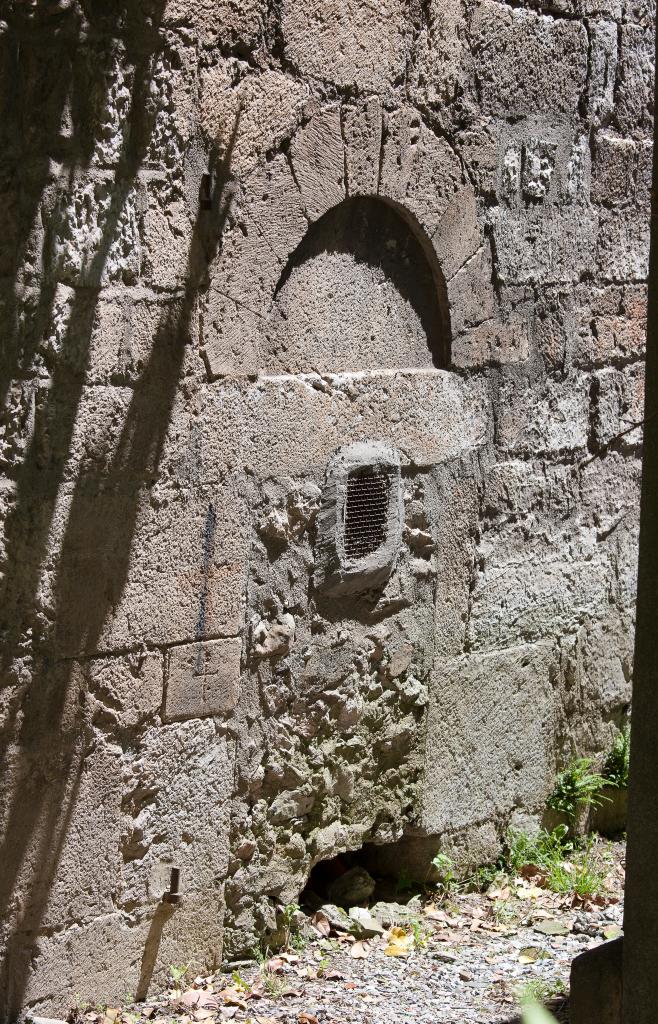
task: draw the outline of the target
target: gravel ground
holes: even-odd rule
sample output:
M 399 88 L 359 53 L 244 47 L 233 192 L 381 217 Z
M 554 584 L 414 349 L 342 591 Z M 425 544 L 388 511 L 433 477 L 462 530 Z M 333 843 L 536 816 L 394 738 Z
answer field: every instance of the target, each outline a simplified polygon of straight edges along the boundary
M 302 937 L 295 937 L 288 952 L 276 954 L 259 965 L 243 961 L 225 965 L 223 972 L 208 978 L 189 978 L 162 996 L 125 1009 L 71 1014 L 69 1021 L 102 1024 L 136 1024 L 141 1020 L 191 1022 L 233 1020 L 238 1024 L 372 1024 L 388 1021 L 416 1024 L 507 1024 L 519 1021 L 521 1000 L 531 991 L 546 1002 L 559 1021 L 568 1022 L 568 987 L 570 963 L 576 955 L 621 932 L 624 846 L 599 842 L 595 853 L 607 870 L 605 893 L 594 901 L 548 892 L 527 869 L 526 876 L 496 885 L 484 894 L 450 894 L 442 900 L 417 897 L 407 906 L 397 932 L 387 928 L 384 934 L 364 941 L 330 927 L 322 916 L 302 920 Z

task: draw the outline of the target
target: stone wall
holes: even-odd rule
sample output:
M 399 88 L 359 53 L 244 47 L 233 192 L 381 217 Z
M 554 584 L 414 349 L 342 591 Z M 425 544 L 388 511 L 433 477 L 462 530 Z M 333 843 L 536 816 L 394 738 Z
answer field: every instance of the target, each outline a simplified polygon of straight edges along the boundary
M 649 5 L 629 0 L 363 2 L 359 0 L 6 0 L 0 23 L 0 211 L 2 596 L 0 966 L 1 1017 L 60 1011 L 77 998 L 112 1001 L 162 983 L 169 965 L 192 962 L 201 970 L 276 934 L 281 906 L 297 897 L 314 863 L 367 843 L 439 846 L 472 863 L 495 855 L 506 826 L 540 814 L 558 765 L 572 754 L 604 750 L 627 709 L 630 686 L 651 154 L 653 31 Z M 317 528 L 332 461 L 356 441 L 393 449 L 400 466 L 400 541 L 384 581 L 339 597 L 322 589 Z M 181 867 L 183 901 L 163 905 L 172 864 Z

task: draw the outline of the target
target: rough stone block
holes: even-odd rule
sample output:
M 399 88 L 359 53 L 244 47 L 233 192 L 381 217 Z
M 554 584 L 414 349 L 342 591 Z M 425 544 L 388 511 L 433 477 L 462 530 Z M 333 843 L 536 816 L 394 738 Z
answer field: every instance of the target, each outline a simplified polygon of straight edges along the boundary
M 608 369 L 600 371 L 594 379 L 593 442 L 598 447 L 603 447 L 617 441 L 624 447 L 635 448 L 641 442 L 644 411 L 644 376 L 643 367 L 635 365 L 620 370 Z
M 589 418 L 589 377 L 581 375 L 576 375 L 565 380 L 547 380 L 544 385 L 536 388 L 522 382 L 515 383 L 509 382 L 501 399 L 500 414 L 497 423 L 497 443 L 506 451 L 517 454 L 524 453 L 536 457 L 541 452 L 557 452 L 586 449 L 588 440 Z
M 286 58 L 303 74 L 363 92 L 387 92 L 403 79 L 406 61 L 406 36 L 412 32 L 403 3 L 398 0 L 385 0 L 376 7 L 365 6 L 357 0 L 313 0 L 301 5 L 295 0 L 283 0 L 281 24 Z
M 300 119 L 302 102 L 306 97 L 306 90 L 303 85 L 273 69 L 257 74 L 247 75 L 236 84 L 232 62 L 222 62 L 206 70 L 202 78 L 201 119 L 204 129 L 228 161 L 230 173 L 242 177 L 250 173 L 267 151 L 275 149 L 292 134 Z
M 587 110 L 590 118 L 595 122 L 605 122 L 613 111 L 615 102 L 615 86 L 618 57 L 618 27 L 615 21 L 608 21 L 594 18 L 588 25 L 588 32 L 590 39 L 590 70 L 587 89 Z M 614 0 L 612 6 L 616 6 Z
M 622 134 L 638 138 L 651 136 L 653 117 L 654 43 L 654 34 L 652 26 L 628 23 L 621 26 L 621 42 L 615 89 L 614 122 Z
M 571 1024 L 622 1024 L 622 969 L 623 937 L 600 945 L 577 956 L 571 964 L 569 1012 Z
M 159 652 L 149 653 L 138 653 L 117 658 L 94 659 L 80 665 L 80 671 L 85 679 L 91 710 L 92 720 L 105 726 L 118 725 L 123 728 L 133 728 L 158 715 L 161 709 L 163 694 L 163 659 Z
M 456 155 L 445 140 L 432 132 L 414 108 L 403 107 L 386 116 L 385 139 L 381 169 L 380 194 L 399 203 L 413 215 L 425 233 L 431 237 L 437 232 L 454 196 L 461 191 L 464 184 L 461 165 Z
M 480 367 L 490 365 L 507 365 L 526 361 L 529 357 L 528 325 L 521 321 L 504 322 L 488 321 L 465 331 L 453 340 L 452 349 L 452 362 L 455 367 L 464 368 Z
M 466 41 L 468 37 L 468 28 L 466 4 L 461 0 L 430 0 L 426 7 L 426 19 L 415 43 L 408 73 L 411 97 L 421 105 L 430 106 L 446 128 L 466 118 L 475 108 L 475 81 L 473 75 L 473 59 Z
M 143 191 L 144 210 L 141 220 L 141 268 L 143 281 L 158 289 L 174 289 L 187 285 L 198 276 L 199 268 L 196 262 L 200 255 L 192 244 L 193 225 L 186 204 L 182 199 L 177 202 L 170 201 L 164 182 L 149 180 Z
M 588 39 L 584 26 L 579 22 L 549 17 L 524 9 L 512 9 L 505 5 L 485 0 L 476 7 L 471 26 L 471 34 L 476 61 L 476 70 L 483 113 L 507 117 L 511 114 L 562 113 L 571 116 L 576 107 L 587 76 Z M 538 69 L 546 69 L 546 73 L 538 73 Z
M 383 110 L 379 97 L 372 97 L 360 106 L 343 105 L 342 110 L 342 120 L 346 154 L 347 178 L 347 190 L 349 195 L 376 195 L 378 190 L 383 126 Z
M 493 319 L 496 312 L 496 304 L 492 281 L 492 261 L 490 246 L 486 244 L 469 259 L 448 283 L 448 298 L 451 314 L 451 329 L 453 337 L 462 334 L 465 330 Z
M 248 541 L 245 525 L 249 520 L 244 500 L 230 483 L 193 494 L 162 488 L 143 496 L 138 481 L 127 478 L 122 486 L 112 489 L 92 485 L 60 494 L 51 541 L 53 568 L 42 579 L 40 601 L 53 612 L 54 636 L 62 653 L 71 656 L 132 648 L 143 643 L 161 645 L 211 634 L 237 635 L 244 617 L 244 579 Z
M 634 143 L 630 140 L 599 133 L 595 137 L 594 159 L 592 165 L 592 178 L 591 197 L 594 202 L 608 204 L 628 203 L 633 198 L 636 149 Z
M 295 178 L 299 186 L 309 220 L 315 220 L 345 198 L 345 162 L 340 120 L 340 107 L 332 106 L 319 111 L 295 136 L 291 149 L 291 157 Z
M 628 211 L 606 209 L 601 211 L 598 235 L 596 241 L 596 258 L 597 266 L 602 277 L 607 280 L 625 282 L 646 280 L 648 272 L 649 234 L 649 217 L 640 211 L 631 215 Z
M 229 638 L 174 647 L 169 652 L 164 714 L 165 720 L 170 721 L 179 719 L 226 715 L 233 711 L 238 701 L 240 673 L 241 638 Z
M 136 192 L 133 188 L 125 194 L 114 186 L 112 179 L 79 180 L 55 198 L 52 209 L 44 210 L 44 219 L 48 225 L 48 234 L 46 242 L 46 263 L 48 275 L 54 280 L 77 286 L 94 286 L 111 283 L 135 284 L 140 274 L 141 248 L 139 235 Z
M 467 186 L 454 195 L 444 212 L 439 226 L 432 239 L 432 246 L 437 256 L 445 281 L 450 281 L 470 259 L 482 248 L 484 236 L 483 230 L 479 222 L 476 198 L 473 189 Z M 482 282 L 488 291 L 489 282 Z
M 138 752 L 125 760 L 126 788 L 123 799 L 125 815 L 121 838 L 121 850 L 124 862 L 118 906 L 144 906 L 159 900 L 168 887 L 171 866 L 179 866 L 183 902 L 193 896 L 207 907 L 198 923 L 200 931 L 209 927 L 215 896 L 221 894 L 221 883 L 227 875 L 230 801 L 233 790 L 233 747 L 226 737 L 219 734 L 214 720 L 195 720 L 148 729 Z
M 528 283 L 549 284 L 579 280 L 584 273 L 593 273 L 595 268 L 595 243 L 598 221 L 594 212 L 567 208 L 560 209 L 545 205 L 516 214 L 502 209 L 493 216 L 496 262 L 496 271 L 501 282 L 515 284 Z
M 422 827 L 429 833 L 438 834 L 488 820 L 501 821 L 518 805 L 540 807 L 553 785 L 556 759 L 555 736 L 559 716 L 558 699 L 552 681 L 556 655 L 551 643 L 521 646 L 485 655 L 477 654 L 449 661 L 437 659 L 432 676 L 422 801 Z
M 267 0 L 241 0 L 239 6 L 229 0 L 197 0 L 192 4 L 187 0 L 167 0 L 162 15 L 163 23 L 172 28 L 190 28 L 204 48 L 223 49 L 221 44 L 236 52 L 252 52 L 262 35 L 267 9 Z
M 488 400 L 482 388 L 472 381 L 466 384 L 452 374 L 440 371 L 393 371 L 367 374 L 338 374 L 324 378 L 312 374 L 297 378 L 263 378 L 253 385 L 209 387 L 203 417 L 208 433 L 218 414 L 214 410 L 220 405 L 224 421 L 249 422 L 250 430 L 242 451 L 244 464 L 260 477 L 305 474 L 312 471 L 323 472 L 330 457 L 348 436 L 353 441 L 386 438 L 386 443 L 401 450 L 418 466 L 434 465 L 484 444 L 488 430 Z M 285 432 L 279 428 L 285 422 Z

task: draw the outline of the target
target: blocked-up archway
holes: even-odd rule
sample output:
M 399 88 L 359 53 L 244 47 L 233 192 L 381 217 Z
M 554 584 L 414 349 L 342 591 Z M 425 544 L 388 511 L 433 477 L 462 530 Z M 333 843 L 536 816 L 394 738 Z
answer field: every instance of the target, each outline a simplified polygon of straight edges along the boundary
M 286 264 L 278 284 L 266 334 L 264 362 L 269 372 L 332 372 L 399 368 L 448 367 L 450 346 L 445 284 L 439 267 L 432 267 L 414 230 L 393 205 L 370 196 L 346 199 L 313 224 Z

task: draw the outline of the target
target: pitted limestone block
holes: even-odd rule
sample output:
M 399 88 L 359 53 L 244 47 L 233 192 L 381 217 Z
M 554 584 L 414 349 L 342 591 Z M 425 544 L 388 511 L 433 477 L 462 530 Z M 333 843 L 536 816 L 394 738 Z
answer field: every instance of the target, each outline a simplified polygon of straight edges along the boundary
M 323 378 L 313 375 L 295 378 L 264 378 L 252 385 L 216 388 L 210 386 L 206 393 L 204 418 L 210 426 L 218 415 L 213 410 L 221 403 L 222 417 L 250 423 L 250 435 L 243 450 L 243 458 L 260 477 L 305 474 L 314 467 L 322 474 L 330 457 L 349 436 L 356 441 L 381 438 L 419 466 L 435 465 L 486 443 L 489 426 L 489 399 L 482 385 L 472 380 L 467 383 L 444 371 L 392 371 L 379 373 L 334 375 Z M 278 432 L 275 425 L 286 423 L 285 434 Z
M 431 0 L 426 9 L 426 19 L 416 39 L 409 70 L 411 98 L 420 104 L 432 107 L 444 127 L 452 127 L 457 122 L 467 119 L 467 115 L 475 109 L 476 93 L 473 75 L 473 61 L 468 42 L 467 7 L 463 0 Z
M 461 268 L 448 282 L 448 297 L 451 313 L 451 333 L 455 336 L 474 326 L 493 319 L 496 312 L 496 301 L 492 281 L 492 257 L 490 245 L 486 242 Z M 451 355 L 454 362 L 454 341 Z
M 121 826 L 121 800 L 122 768 L 120 747 L 101 743 L 83 762 L 77 751 L 71 762 L 59 765 L 59 780 L 55 787 L 49 773 L 32 766 L 34 792 L 29 793 L 17 778 L 12 801 L 22 800 L 22 822 L 20 814 L 9 823 L 17 851 L 27 837 L 28 843 L 18 875 L 13 900 L 20 894 L 21 920 L 28 930 L 37 922 L 39 928 L 57 928 L 68 922 L 87 922 L 114 909 L 113 901 L 119 887 L 121 864 L 118 839 Z M 59 852 L 56 862 L 44 861 L 44 850 Z M 14 850 L 9 850 L 7 869 L 10 875 Z M 49 793 L 49 798 L 45 804 L 42 796 Z M 57 795 L 57 807 L 51 803 Z M 28 826 L 33 821 L 33 832 Z
M 483 230 L 479 222 L 476 198 L 473 190 L 468 184 L 453 196 L 442 216 L 440 224 L 432 238 L 432 247 L 438 259 L 443 275 L 447 281 L 454 277 L 470 258 L 474 256 L 482 247 L 484 238 Z M 490 290 L 491 281 L 479 281 L 478 286 Z
M 207 314 L 203 319 L 202 353 L 210 380 L 223 377 L 257 376 L 263 361 L 261 355 L 261 338 L 263 327 L 263 318 L 253 310 L 247 308 L 229 294 L 222 294 L 216 285 L 208 299 Z
M 224 716 L 230 714 L 237 705 L 239 693 L 241 642 L 240 638 L 228 638 L 173 647 L 169 650 L 164 709 L 164 718 L 167 722 L 188 718 L 200 718 L 210 716 Z
M 271 619 L 262 619 L 256 615 L 251 625 L 250 636 L 250 655 L 255 658 L 276 658 L 288 654 L 295 639 L 295 620 L 293 615 L 288 612 L 281 612 Z
M 169 389 L 173 381 L 201 374 L 201 362 L 195 354 L 190 343 L 198 327 L 197 307 L 191 307 L 183 298 L 166 296 L 138 289 L 126 301 L 123 297 L 99 298 L 89 342 L 85 379 L 87 384 L 100 385 L 137 385 Z M 69 315 L 66 324 L 70 329 L 71 341 L 76 337 L 75 322 Z
M 596 245 L 596 259 L 599 272 L 603 278 L 609 281 L 645 281 L 648 274 L 649 233 L 649 220 L 641 211 L 631 213 L 627 211 L 605 209 L 600 212 L 600 222 Z
M 594 318 L 589 317 L 586 322 L 581 324 L 577 340 L 577 346 L 574 354 L 576 361 L 584 365 L 594 365 L 601 366 L 616 360 L 626 361 L 635 357 L 641 357 L 644 352 L 646 336 L 646 317 L 631 318 L 623 314 L 619 315 L 605 315 Z
M 160 289 L 172 289 L 188 285 L 191 279 L 196 279 L 200 272 L 200 254 L 192 243 L 193 226 L 190 213 L 183 199 L 175 202 L 170 201 L 166 181 L 151 179 L 144 186 L 144 209 L 141 221 L 142 278 L 144 282 Z
M 251 320 L 264 319 L 289 258 L 302 240 L 308 227 L 302 201 L 285 157 L 279 156 L 252 174 L 241 197 L 239 220 L 224 232 L 220 253 L 212 267 L 211 284 L 204 319 L 203 341 L 207 358 L 213 373 L 219 372 L 214 367 L 225 361 L 229 338 L 238 347 L 240 330 L 232 330 L 231 320 L 237 318 L 247 326 Z M 235 359 L 235 370 L 240 371 L 240 359 Z M 249 371 L 250 361 L 247 356 L 244 373 Z M 235 304 L 234 314 L 226 305 L 231 302 Z M 255 352 L 259 348 L 254 338 Z
M 594 377 L 592 429 L 593 433 L 592 439 L 595 446 L 601 448 L 618 439 L 622 447 L 635 448 L 642 442 L 642 422 L 644 414 L 644 370 L 642 365 L 632 365 L 619 370 L 611 368 L 598 371 Z
M 107 914 L 88 924 L 76 925 L 38 939 L 34 950 L 32 937 L 26 937 L 23 947 L 18 944 L 16 960 L 28 965 L 24 972 L 26 976 L 25 1005 L 37 1005 L 40 1011 L 65 1016 L 71 1006 L 79 1002 L 94 1004 L 96 1000 L 108 1005 L 120 1005 L 128 993 L 143 997 L 165 989 L 170 975 L 170 965 L 188 963 L 191 956 L 202 973 L 211 972 L 221 960 L 222 950 L 224 906 L 220 891 L 209 890 L 204 894 L 187 895 L 175 910 L 153 900 L 146 913 L 137 922 L 122 913 Z
M 589 135 L 581 134 L 576 140 L 571 148 L 564 179 L 564 186 L 567 200 L 575 204 L 586 205 L 589 201 L 589 195 L 591 164 L 591 152 L 589 142 Z
M 358 106 L 342 105 L 342 124 L 345 148 L 347 175 L 347 191 L 349 195 L 376 195 L 378 190 L 383 126 L 383 111 L 380 97 L 371 97 Z
M 423 788 L 421 825 L 426 832 L 438 834 L 488 820 L 503 822 L 515 806 L 542 807 L 553 785 L 556 767 L 556 735 L 560 719 L 559 696 L 552 682 L 558 659 L 552 642 L 522 646 L 488 654 L 474 654 L 448 661 L 437 659 L 432 678 Z
M 653 159 L 653 144 L 651 140 L 643 140 L 639 142 L 635 187 L 635 200 L 637 205 L 645 209 L 650 209 L 651 196 Z
M 305 214 L 301 196 L 293 178 L 289 162 L 280 154 L 252 173 L 245 186 L 242 201 L 245 219 L 248 225 L 255 224 L 260 235 L 278 263 L 277 281 L 283 272 L 289 259 L 304 237 L 309 225 Z M 258 273 L 263 274 L 260 264 L 265 261 L 265 252 L 258 251 Z M 269 277 L 267 281 L 268 301 L 271 297 Z M 247 267 L 242 265 L 241 270 L 247 273 Z
M 138 479 L 120 473 L 122 484 L 111 486 L 98 481 L 60 492 L 52 531 L 50 553 L 53 567 L 41 580 L 40 601 L 54 615 L 54 637 L 63 655 L 93 654 L 98 650 L 129 649 L 144 644 L 164 645 L 214 634 L 236 635 L 242 627 L 244 612 L 244 579 L 248 542 L 243 524 L 249 522 L 245 501 L 228 481 L 222 489 L 200 490 L 192 497 L 183 490 L 162 487 L 143 494 Z
M 526 454 L 536 458 L 540 453 L 570 451 L 587 448 L 589 427 L 589 391 L 590 381 L 587 375 L 577 374 L 564 380 L 548 380 L 542 385 L 533 385 L 523 381 L 507 381 L 500 396 L 500 416 L 497 422 L 497 444 L 504 450 L 512 454 Z
M 529 358 L 530 353 L 527 322 L 519 319 L 506 322 L 491 320 L 467 329 L 460 335 L 454 338 L 452 344 L 452 361 L 454 366 L 460 368 L 494 365 L 507 365 L 524 362 Z
M 177 28 L 190 28 L 202 47 L 223 50 L 223 46 L 234 48 L 236 52 L 249 52 L 254 49 L 261 37 L 267 12 L 267 0 L 242 0 L 238 6 L 230 0 L 195 0 L 193 4 L 187 0 L 167 0 L 162 15 L 164 24 Z
M 331 82 L 363 92 L 383 93 L 404 81 L 406 62 L 406 37 L 412 30 L 404 5 L 400 0 L 385 0 L 375 8 L 366 7 L 357 0 L 311 0 L 302 6 L 294 0 L 283 0 L 281 23 L 285 56 L 302 75 Z
M 495 533 L 486 533 L 476 551 L 478 569 L 472 586 L 470 618 L 468 623 L 467 640 L 470 650 L 490 650 L 525 642 L 535 641 L 575 631 L 586 617 L 597 618 L 607 613 L 615 577 L 615 566 L 607 550 L 600 545 L 594 527 L 567 521 L 540 523 L 520 520 L 517 524 L 502 525 Z M 567 561 L 561 553 L 567 543 L 570 547 Z M 550 551 L 546 550 L 546 534 L 551 537 Z
M 464 642 L 465 622 L 468 612 L 474 549 L 474 538 L 477 532 L 480 501 L 480 471 L 477 460 L 464 457 L 436 467 L 436 495 L 428 503 L 437 524 L 437 547 L 440 559 L 440 568 L 435 577 L 434 622 L 432 628 L 436 653 L 448 658 L 461 652 Z
M 158 54 L 153 58 L 141 124 L 144 133 L 143 137 L 133 141 L 144 149 L 146 165 L 168 174 L 170 183 L 182 176 L 185 154 L 196 126 L 197 115 L 196 108 L 197 84 L 195 51 L 193 47 L 179 44 L 175 36 L 170 36 L 168 41 L 174 48 Z M 172 198 L 179 199 L 180 182 Z
M 461 164 L 457 156 L 444 139 L 434 134 L 414 108 L 404 107 L 386 115 L 383 155 L 379 194 L 400 204 L 414 216 L 426 234 L 432 237 L 439 228 L 450 203 L 463 186 L 463 178 Z
M 638 138 L 651 137 L 653 118 L 654 35 L 652 26 L 628 23 L 622 25 L 620 31 L 620 49 L 617 70 L 614 111 L 614 124 L 622 134 Z
M 543 204 L 537 207 L 516 213 L 502 208 L 492 215 L 496 260 L 496 271 L 500 282 L 512 284 L 535 283 L 546 284 L 577 281 L 586 273 L 593 274 L 595 270 L 596 237 L 598 228 L 598 215 L 592 210 L 584 210 L 567 207 L 560 209 Z
M 309 122 L 296 133 L 290 151 L 294 175 L 302 196 L 308 218 L 313 222 L 345 198 L 345 159 L 340 120 L 340 108 L 336 105 L 322 109 L 314 115 Z
M 573 115 L 586 82 L 587 72 L 588 37 L 584 25 L 578 21 L 553 18 L 524 9 L 514 9 L 490 0 L 483 0 L 475 9 L 471 22 L 469 36 L 474 54 L 482 113 L 506 117 L 511 110 L 517 115 L 543 113 Z
M 113 50 L 92 45 L 83 51 L 82 58 L 84 79 L 89 91 L 89 121 L 93 135 L 92 161 L 99 166 L 113 166 L 125 155 L 131 123 L 133 89 L 135 70 L 124 50 L 117 46 Z
M 132 728 L 159 715 L 162 704 L 163 682 L 163 665 L 161 652 L 142 652 L 115 658 L 100 658 L 81 664 L 80 669 L 85 678 L 88 691 L 87 699 L 91 706 L 92 720 L 105 727 L 117 725 L 123 728 Z
M 594 19 L 588 23 L 588 32 L 590 39 L 589 63 L 590 67 L 587 90 L 587 113 L 594 123 L 606 122 L 615 107 L 615 89 L 618 55 L 618 25 L 613 21 Z
M 280 147 L 283 141 L 290 138 L 300 121 L 302 103 L 308 93 L 304 85 L 274 70 L 268 70 L 236 79 L 236 66 L 232 61 L 214 65 L 204 73 L 202 81 L 201 119 L 204 130 L 228 159 L 231 173 L 243 177 L 250 173 L 265 153 Z
M 141 250 L 138 226 L 137 199 L 135 191 L 131 190 L 126 194 L 114 185 L 113 179 L 79 180 L 56 198 L 52 209 L 43 212 L 48 228 L 46 246 L 46 264 L 48 275 L 54 280 L 77 286 L 94 286 L 111 283 L 135 284 L 140 274 Z
M 180 868 L 183 903 L 195 896 L 199 907 L 207 899 L 207 910 L 200 915 L 199 925 L 206 928 L 214 911 L 213 894 L 221 894 L 220 886 L 227 873 L 230 803 L 233 787 L 233 751 L 231 743 L 220 732 L 212 719 L 181 722 L 147 730 L 138 750 L 125 759 L 124 819 L 121 837 L 121 850 L 123 855 L 122 884 L 117 906 L 144 906 L 161 898 L 168 885 L 170 868 L 173 864 Z

